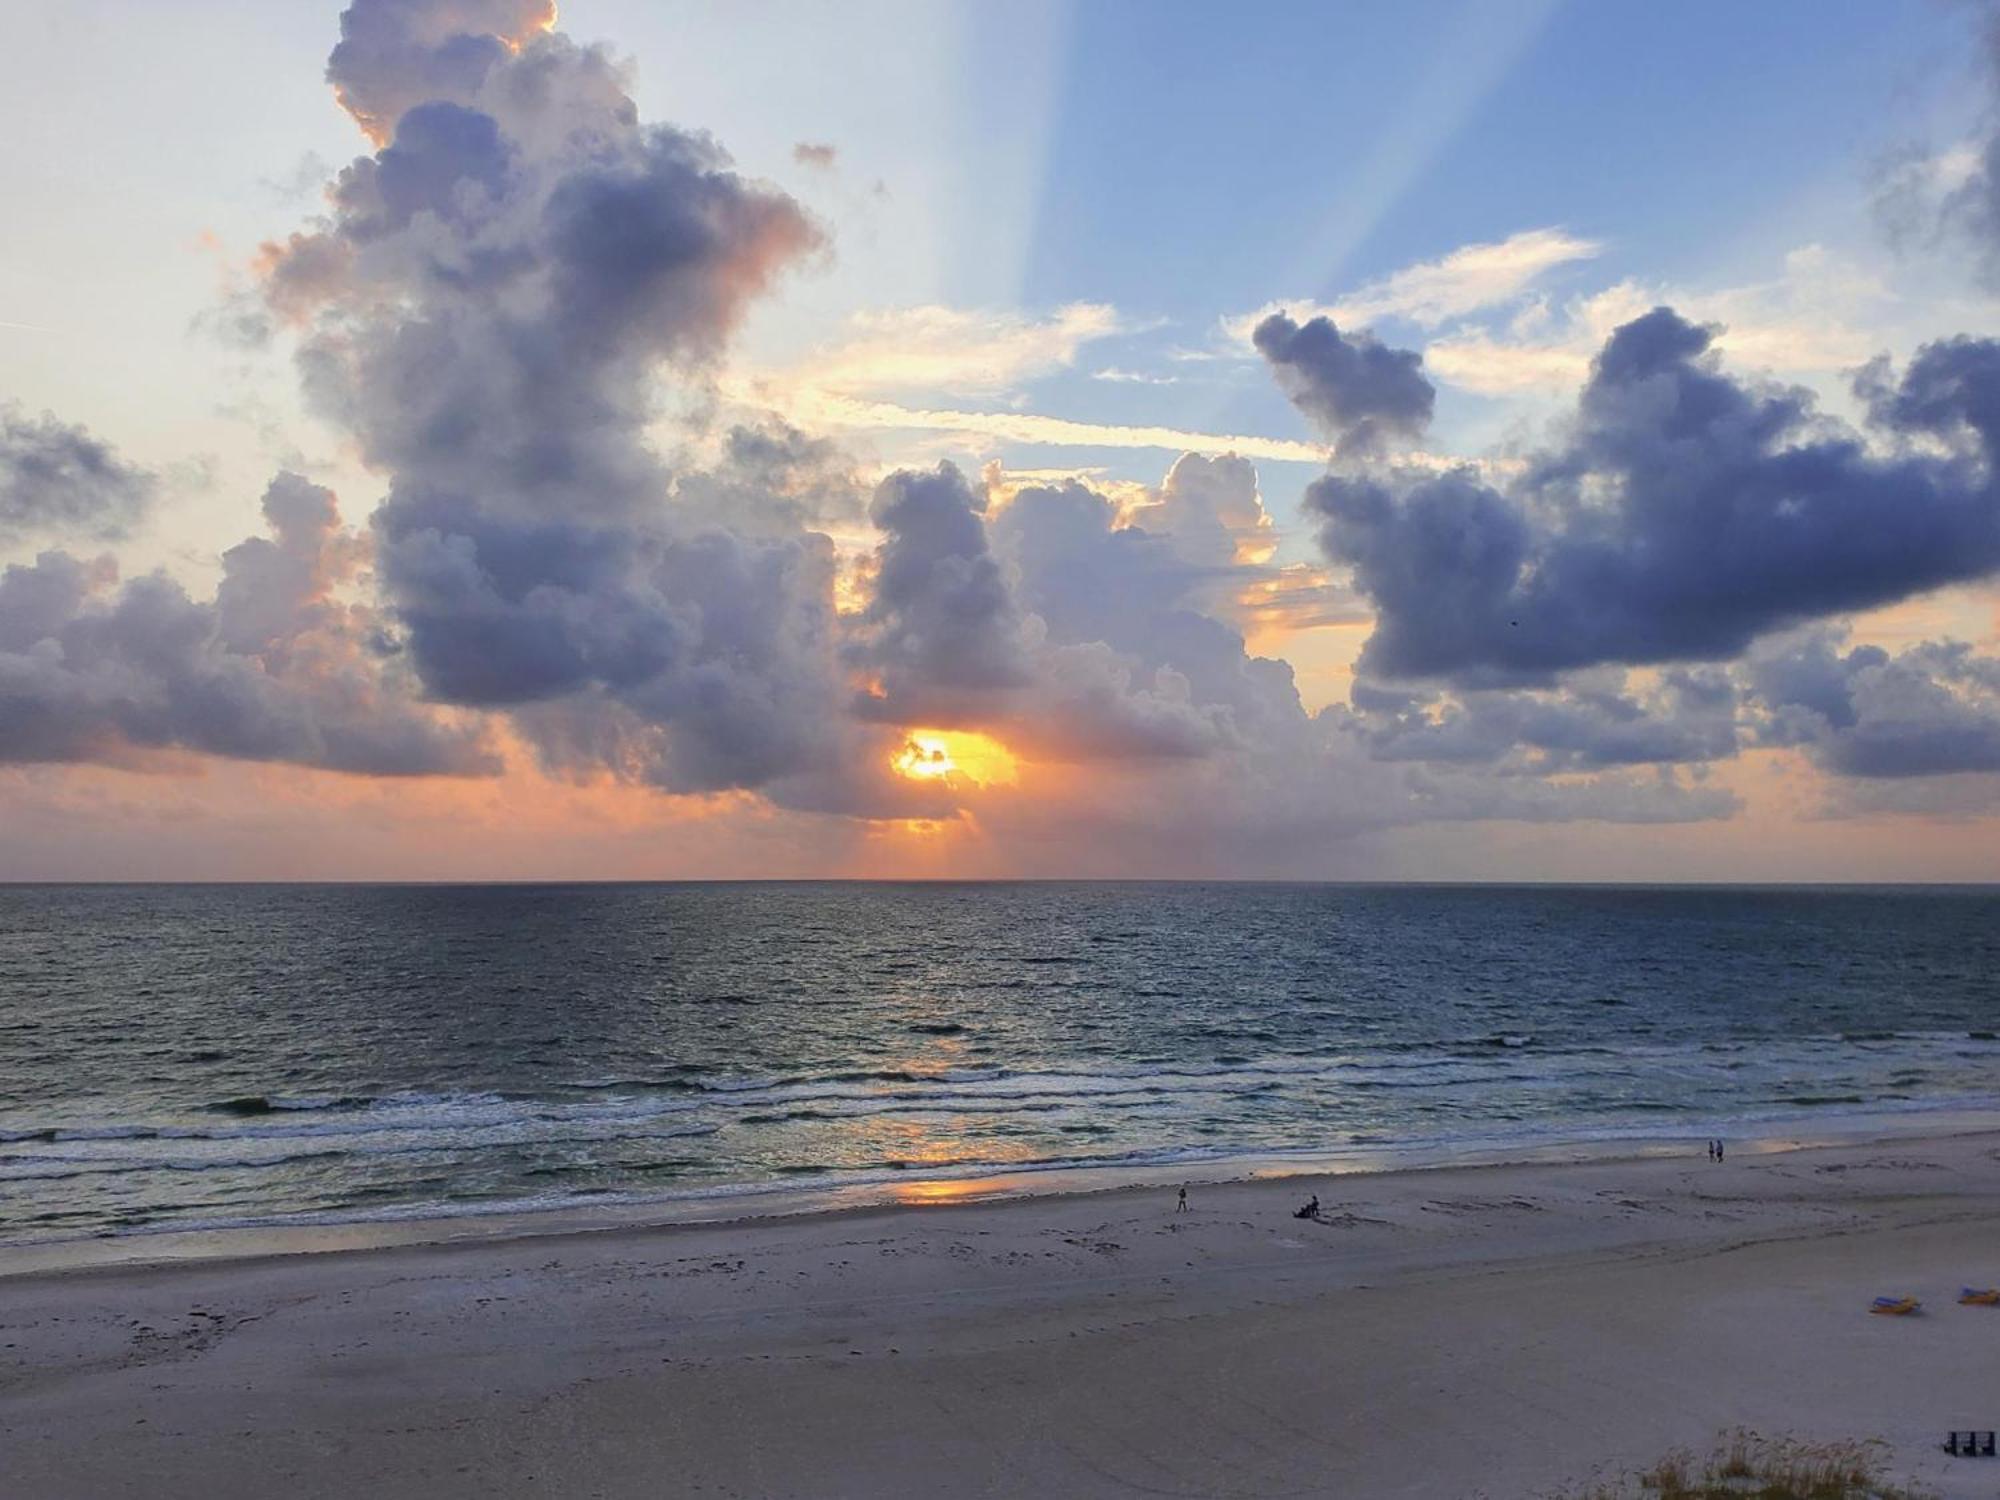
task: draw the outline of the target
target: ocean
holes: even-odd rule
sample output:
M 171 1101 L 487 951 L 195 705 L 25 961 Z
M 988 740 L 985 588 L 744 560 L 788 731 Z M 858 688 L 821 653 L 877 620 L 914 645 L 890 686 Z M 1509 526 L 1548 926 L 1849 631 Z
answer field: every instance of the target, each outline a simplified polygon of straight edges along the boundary
M 1569 1142 L 1666 1142 L 1812 1131 L 1834 1117 L 2000 1108 L 2000 890 L 1982 889 L 1395 887 L 1247 884 L 773 884 L 528 886 L 0 886 L 0 1243 L 14 1245 L 225 1226 L 325 1224 L 749 1197 L 800 1185 L 895 1196 L 900 1186 L 1063 1169 L 1224 1171 L 1230 1164 L 1351 1152 L 1510 1152 Z

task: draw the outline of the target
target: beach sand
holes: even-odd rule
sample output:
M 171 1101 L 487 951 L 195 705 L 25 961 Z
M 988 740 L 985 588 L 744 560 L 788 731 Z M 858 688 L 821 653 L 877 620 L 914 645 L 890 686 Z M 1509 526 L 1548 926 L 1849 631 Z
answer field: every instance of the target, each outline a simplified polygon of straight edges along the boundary
M 0 1276 L 0 1496 L 20 1497 L 225 1496 L 861 1496 L 865 1495 L 1534 1496 L 1740 1426 L 1817 1438 L 1883 1438 L 1899 1471 L 1949 1497 L 2000 1493 L 2000 1461 L 1949 1459 L 1937 1445 L 1948 1427 L 2000 1427 L 2000 1310 L 1954 1305 L 1961 1283 L 2000 1283 L 2000 1135 L 1969 1135 L 1704 1159 L 1698 1143 L 1685 1156 L 1194 1184 L 1185 1215 L 1162 1188 L 966 1203 L 955 1186 L 911 1184 L 925 1204 L 739 1222 Z M 1922 1296 L 1926 1311 L 1906 1320 L 1868 1315 L 1877 1293 Z M 1316 1191 L 1325 1223 L 1289 1215 Z

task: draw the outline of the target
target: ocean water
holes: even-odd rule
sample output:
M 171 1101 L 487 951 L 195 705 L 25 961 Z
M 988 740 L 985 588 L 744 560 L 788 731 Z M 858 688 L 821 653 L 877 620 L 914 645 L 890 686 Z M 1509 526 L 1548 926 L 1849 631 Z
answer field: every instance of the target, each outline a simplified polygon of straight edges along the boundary
M 1059 1168 L 1217 1162 L 1259 1154 L 1746 1133 L 1841 1113 L 2000 1107 L 2000 893 L 1992 890 L 1605 889 L 1100 884 L 803 884 L 520 887 L 0 887 L 0 1243 L 208 1226 L 380 1219 L 756 1192 L 776 1184 L 858 1185 Z

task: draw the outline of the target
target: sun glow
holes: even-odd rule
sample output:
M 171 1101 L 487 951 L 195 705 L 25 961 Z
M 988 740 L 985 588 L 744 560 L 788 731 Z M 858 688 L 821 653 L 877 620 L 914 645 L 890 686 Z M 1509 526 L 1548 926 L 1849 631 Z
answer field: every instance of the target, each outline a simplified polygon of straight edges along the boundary
M 914 780 L 935 780 L 958 778 L 980 785 L 1012 784 L 1019 778 L 1016 760 L 1006 747 L 987 735 L 966 731 L 919 730 L 912 730 L 891 763 L 897 773 Z
M 998 1181 L 991 1179 L 952 1179 L 938 1178 L 896 1184 L 893 1192 L 897 1203 L 913 1206 L 941 1206 L 972 1201 L 997 1195 L 1017 1186 L 1012 1180 Z

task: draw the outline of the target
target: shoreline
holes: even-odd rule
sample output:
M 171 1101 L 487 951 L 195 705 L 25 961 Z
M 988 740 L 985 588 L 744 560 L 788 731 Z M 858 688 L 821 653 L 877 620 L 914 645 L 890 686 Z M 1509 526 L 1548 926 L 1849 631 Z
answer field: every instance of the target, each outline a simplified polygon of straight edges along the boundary
M 387 1209 L 374 1216 L 303 1215 L 222 1225 L 170 1226 L 0 1244 L 0 1284 L 21 1277 L 196 1263 L 237 1263 L 295 1256 L 346 1255 L 400 1248 L 505 1243 L 684 1228 L 741 1226 L 891 1211 L 928 1211 L 944 1205 L 1078 1199 L 1292 1179 L 1392 1178 L 1416 1173 L 1682 1159 L 1707 1136 L 1632 1132 L 1494 1141 L 1491 1137 L 1238 1153 L 1175 1162 L 974 1169 L 959 1173 L 885 1173 L 849 1182 L 749 1182 L 542 1207 L 512 1202 L 429 1213 L 430 1203 Z M 1942 1141 L 2000 1133 L 2000 1109 L 1950 1102 L 1933 1108 L 1726 1121 L 1710 1127 L 1814 1126 L 1725 1138 L 1732 1154 L 1749 1157 L 1841 1146 Z
M 1989 1467 L 1945 1458 L 1936 1443 L 1944 1428 L 1984 1424 L 2000 1311 L 1953 1305 L 1959 1285 L 2000 1283 L 2000 1131 L 1745 1152 L 1720 1165 L 1687 1154 L 1238 1180 L 1194 1187 L 1186 1214 L 1158 1187 L 909 1206 L 293 1254 L 83 1268 L 0 1278 L 0 1491 L 103 1496 L 378 1495 L 382 1500 L 712 1492 L 788 1496 L 926 1494 L 1543 1496 L 1740 1426 L 1816 1439 L 1881 1438 L 1897 1472 L 1948 1497 L 1990 1494 Z M 1869 1299 L 1888 1292 L 1924 1298 L 1918 1318 L 1869 1317 Z M 1321 1219 L 1291 1217 L 1306 1192 L 1322 1197 Z

